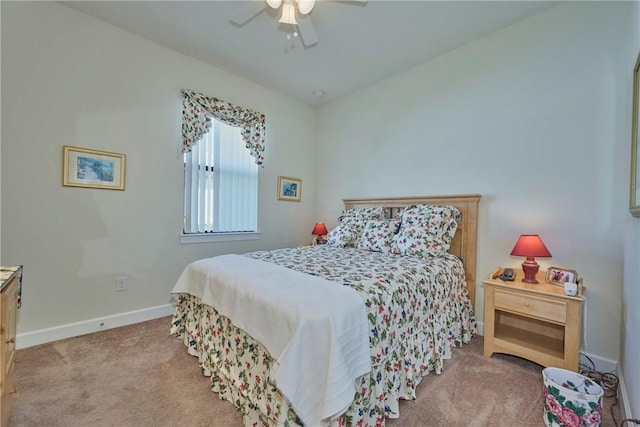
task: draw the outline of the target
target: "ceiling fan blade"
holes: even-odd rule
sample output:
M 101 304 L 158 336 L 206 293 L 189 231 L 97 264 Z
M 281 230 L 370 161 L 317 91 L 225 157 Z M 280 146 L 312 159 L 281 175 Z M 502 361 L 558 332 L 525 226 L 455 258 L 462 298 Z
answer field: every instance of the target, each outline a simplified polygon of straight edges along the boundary
M 264 10 L 267 5 L 261 1 L 249 1 L 247 5 L 235 12 L 231 17 L 230 22 L 237 25 L 243 25 L 252 19 Z
M 298 15 L 297 18 L 297 24 L 299 33 L 303 44 L 306 48 L 313 46 L 318 43 L 318 37 L 313 24 L 309 15 Z

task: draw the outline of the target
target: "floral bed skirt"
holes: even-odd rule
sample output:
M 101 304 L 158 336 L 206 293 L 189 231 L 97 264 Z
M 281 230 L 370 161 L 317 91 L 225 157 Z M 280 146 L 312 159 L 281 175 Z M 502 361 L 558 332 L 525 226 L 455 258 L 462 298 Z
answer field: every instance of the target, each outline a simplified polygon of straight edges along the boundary
M 229 319 L 218 314 L 215 309 L 200 302 L 198 298 L 185 294 L 181 294 L 173 318 L 170 332 L 183 340 L 189 354 L 197 357 L 204 375 L 211 377 L 212 390 L 219 393 L 220 398 L 232 402 L 242 414 L 245 426 L 297 426 L 301 424 L 294 411 L 272 381 L 271 371 L 276 363 L 262 345 L 244 332 L 233 325 Z M 444 360 L 450 359 L 452 346 L 467 343 L 476 332 L 473 314 L 462 316 L 457 313 L 458 327 L 448 330 L 439 326 L 417 332 L 411 340 L 399 342 L 394 348 L 389 349 L 382 359 L 377 356 L 371 372 L 358 378 L 353 402 L 346 412 L 331 422 L 330 426 L 384 426 L 386 418 L 397 418 L 399 414 L 398 399 L 415 400 L 415 390 L 421 379 L 431 371 L 441 374 Z

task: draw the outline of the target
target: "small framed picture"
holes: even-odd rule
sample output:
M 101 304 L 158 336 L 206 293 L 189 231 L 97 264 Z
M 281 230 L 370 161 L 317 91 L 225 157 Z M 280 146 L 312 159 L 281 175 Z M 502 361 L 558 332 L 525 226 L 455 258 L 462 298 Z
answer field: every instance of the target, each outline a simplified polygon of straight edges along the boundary
M 567 282 L 577 283 L 578 279 L 578 273 L 574 270 L 565 269 L 565 268 L 551 266 L 547 270 L 545 278 L 546 282 L 555 285 L 564 286 L 564 283 Z
M 121 154 L 103 151 L 67 146 L 63 146 L 63 185 L 65 186 L 120 190 L 124 190 L 125 164 L 125 155 Z
M 301 199 L 301 191 L 302 183 L 300 179 L 290 178 L 291 177 L 278 176 L 278 200 L 290 201 L 294 201 L 299 202 Z

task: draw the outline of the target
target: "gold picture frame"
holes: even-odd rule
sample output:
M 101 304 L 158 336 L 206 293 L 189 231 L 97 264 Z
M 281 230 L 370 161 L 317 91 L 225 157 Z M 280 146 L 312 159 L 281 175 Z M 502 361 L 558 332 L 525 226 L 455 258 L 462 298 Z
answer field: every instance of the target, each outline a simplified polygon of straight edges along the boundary
M 278 191 L 277 195 L 279 200 L 300 202 L 301 199 L 302 183 L 301 179 L 292 178 L 283 176 L 278 176 Z
M 546 272 L 545 279 L 547 283 L 556 285 L 563 286 L 565 282 L 577 283 L 579 278 L 577 271 L 554 266 L 550 266 Z
M 63 186 L 95 188 L 101 189 L 124 190 L 125 180 L 125 155 L 111 152 L 68 146 L 63 146 Z
M 633 96 L 632 119 L 631 163 L 630 184 L 630 213 L 635 217 L 640 217 L 640 177 L 637 169 L 640 163 L 638 145 L 638 127 L 640 110 L 639 109 L 639 92 L 640 80 L 639 76 L 640 68 L 640 54 L 639 54 L 634 68 L 633 79 Z

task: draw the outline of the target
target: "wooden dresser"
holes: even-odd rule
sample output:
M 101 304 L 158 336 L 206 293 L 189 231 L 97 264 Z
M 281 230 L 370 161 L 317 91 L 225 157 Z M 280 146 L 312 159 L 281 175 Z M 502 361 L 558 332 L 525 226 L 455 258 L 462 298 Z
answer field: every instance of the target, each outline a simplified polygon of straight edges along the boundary
M 536 276 L 538 284 L 523 283 L 524 274 L 521 269 L 515 269 L 516 276 L 514 281 L 503 281 L 498 278 L 493 279 L 500 270 L 494 271 L 490 277 L 484 280 L 484 355 L 489 358 L 494 352 L 514 355 L 530 360 L 546 367 L 551 366 L 577 371 L 579 366 L 579 353 L 581 333 L 581 319 L 584 289 L 580 281 L 578 296 L 565 296 L 564 287 L 545 283 L 544 272 L 539 272 Z
M 0 267 L 0 427 L 8 427 L 12 408 L 13 396 L 16 391 L 14 383 L 15 371 L 16 316 L 19 303 L 22 275 L 22 266 L 15 266 L 13 267 Z

